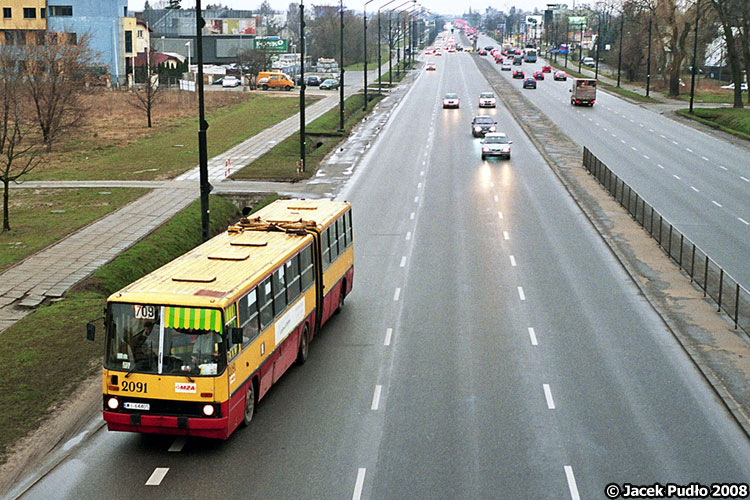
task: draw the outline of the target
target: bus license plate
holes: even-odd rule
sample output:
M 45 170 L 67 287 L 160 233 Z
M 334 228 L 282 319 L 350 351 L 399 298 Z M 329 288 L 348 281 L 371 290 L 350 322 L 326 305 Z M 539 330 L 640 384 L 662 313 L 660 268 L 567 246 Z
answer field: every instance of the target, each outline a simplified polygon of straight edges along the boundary
M 150 408 L 150 404 L 146 403 L 125 402 L 123 406 L 126 409 L 139 410 L 143 410 L 148 411 Z

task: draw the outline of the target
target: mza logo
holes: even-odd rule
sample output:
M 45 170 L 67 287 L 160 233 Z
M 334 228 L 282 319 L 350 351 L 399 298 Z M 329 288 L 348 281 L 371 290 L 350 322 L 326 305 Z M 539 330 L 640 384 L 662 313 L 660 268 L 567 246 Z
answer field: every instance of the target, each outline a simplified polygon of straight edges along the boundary
M 195 383 L 175 383 L 175 393 L 196 393 L 197 387 Z

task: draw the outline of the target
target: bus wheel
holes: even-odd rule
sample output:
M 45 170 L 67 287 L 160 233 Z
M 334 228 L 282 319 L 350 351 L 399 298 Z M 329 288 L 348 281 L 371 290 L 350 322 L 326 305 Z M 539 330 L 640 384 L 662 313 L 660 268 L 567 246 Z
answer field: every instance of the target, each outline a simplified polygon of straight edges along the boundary
M 254 414 L 255 404 L 254 393 L 254 389 L 252 379 L 248 384 L 248 389 L 246 397 L 243 420 L 242 424 L 246 427 L 249 426 Z
M 308 329 L 305 325 L 301 334 L 300 339 L 297 359 L 295 364 L 300 365 L 304 364 L 308 357 L 309 350 L 309 346 Z
M 335 311 L 335 315 L 336 314 L 340 313 L 344 305 L 346 289 L 346 282 L 345 279 L 342 283 L 340 290 L 338 307 Z

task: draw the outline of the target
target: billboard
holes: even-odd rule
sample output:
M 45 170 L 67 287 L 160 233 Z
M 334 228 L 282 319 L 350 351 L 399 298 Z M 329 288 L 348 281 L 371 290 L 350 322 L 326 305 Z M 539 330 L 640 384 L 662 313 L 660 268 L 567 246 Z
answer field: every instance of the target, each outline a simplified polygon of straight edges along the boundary
M 278 52 L 289 52 L 289 44 L 287 39 L 281 39 L 277 37 L 256 37 L 254 40 L 254 49 L 258 50 L 262 50 Z
M 256 18 L 231 18 L 211 19 L 205 19 L 204 35 L 244 35 L 242 34 L 253 35 L 256 33 Z
M 586 25 L 586 17 L 580 16 L 569 16 L 568 18 L 568 22 L 570 26 L 585 27 Z

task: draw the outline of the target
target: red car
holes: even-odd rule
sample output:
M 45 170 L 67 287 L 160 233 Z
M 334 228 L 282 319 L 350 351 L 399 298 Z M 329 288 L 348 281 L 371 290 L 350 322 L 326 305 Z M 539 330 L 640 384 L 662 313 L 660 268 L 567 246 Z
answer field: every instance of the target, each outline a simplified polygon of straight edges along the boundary
M 550 65 L 543 65 L 541 71 L 543 72 L 550 73 L 552 70 Z
M 495 59 L 496 64 L 502 64 L 503 62 L 503 58 L 499 56 L 496 56 Z
M 524 71 L 519 69 L 517 69 L 513 71 L 512 77 L 515 79 L 523 79 L 525 76 Z
M 537 71 L 533 73 L 533 77 L 537 80 L 544 80 L 544 73 L 541 71 Z

